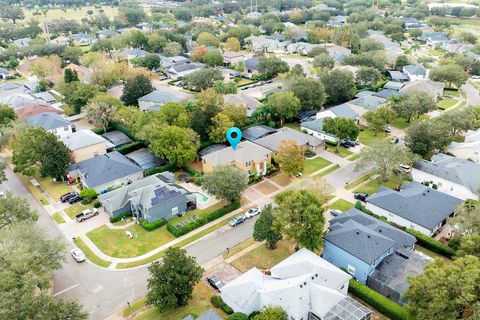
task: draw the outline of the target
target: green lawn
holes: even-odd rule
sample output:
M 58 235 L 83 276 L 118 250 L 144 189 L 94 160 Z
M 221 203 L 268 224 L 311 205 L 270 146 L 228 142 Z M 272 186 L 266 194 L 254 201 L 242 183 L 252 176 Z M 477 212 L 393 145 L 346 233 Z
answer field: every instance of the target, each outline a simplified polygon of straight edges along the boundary
M 360 154 L 356 153 L 358 154 L 355 154 L 352 156 L 347 157 L 347 159 L 351 161 L 355 161 L 359 159 L 360 158 Z
M 438 108 L 444 110 L 448 109 L 454 105 L 458 102 L 458 100 L 450 98 L 444 98 L 438 102 L 437 105 Z
M 445 94 L 451 95 L 455 97 L 460 98 L 461 95 L 460 94 L 458 90 L 447 89 L 442 92 Z
M 187 212 L 184 216 L 180 217 L 174 217 L 169 220 L 169 222 L 175 225 L 189 219 L 194 215 L 198 218 L 200 218 L 206 215 L 223 207 L 224 207 L 224 203 L 225 202 L 221 201 L 205 209 L 201 210 L 202 209 L 197 209 L 190 211 Z
M 360 177 L 353 181 L 348 183 L 348 185 L 346 187 L 347 190 L 352 189 L 370 178 L 372 175 L 373 174 L 369 173 L 365 175 L 361 177 Z
M 152 231 L 146 231 L 141 225 L 136 224 L 127 228 L 119 230 L 111 229 L 104 225 L 87 233 L 87 235 L 103 253 L 112 257 L 123 258 L 127 258 L 139 256 L 149 252 L 154 249 L 175 239 L 166 228 L 166 225 Z M 129 239 L 126 235 L 126 231 L 130 231 L 133 235 L 133 239 Z
M 441 259 L 448 262 L 451 262 L 451 260 L 444 256 L 430 250 L 418 244 L 415 244 L 415 250 L 417 250 L 423 253 L 432 258 L 437 259 Z
M 60 213 L 57 212 L 53 214 L 52 217 L 57 224 L 62 224 L 66 222 L 63 217 Z
M 301 131 L 300 126 L 300 124 L 296 123 L 287 123 L 283 126 L 299 131 Z
M 379 183 L 377 179 L 373 179 L 366 184 L 354 190 L 356 192 L 364 192 L 369 194 L 370 195 L 374 194 L 381 186 L 384 186 L 388 188 L 393 189 L 398 185 L 404 183 L 403 179 L 402 178 L 392 177 L 390 180 L 384 183 Z
M 76 237 L 74 241 L 75 245 L 80 249 L 81 249 L 89 261 L 93 263 L 102 267 L 106 267 L 110 266 L 111 263 L 100 258 L 93 253 L 88 246 L 84 243 L 82 239 L 78 237 Z
M 327 207 L 330 209 L 335 209 L 343 211 L 347 211 L 353 208 L 354 208 L 354 204 L 348 201 L 343 199 L 339 199 Z
M 304 175 L 308 175 L 327 166 L 331 164 L 331 162 L 321 157 L 317 157 L 313 159 L 306 160 L 304 164 L 304 169 L 303 173 Z
M 75 219 L 75 216 L 87 209 L 88 209 L 92 208 L 92 205 L 82 205 L 81 203 L 77 203 L 68 207 L 68 208 L 64 210 L 67 215 L 72 219 Z
M 411 121 L 410 123 L 405 120 L 407 119 L 400 117 L 396 117 L 396 118 L 391 124 L 392 126 L 400 129 L 404 129 L 408 128 L 411 124 L 417 121 L 420 121 L 425 119 L 428 118 L 428 115 L 424 114 L 425 115 L 422 115 L 417 118 L 411 119 Z
M 340 157 L 345 158 L 348 156 L 353 154 L 352 152 L 345 148 L 341 146 L 339 146 L 339 150 L 337 154 L 336 149 L 336 147 L 329 144 L 325 144 L 327 147 L 327 151 L 328 151 L 335 154 Z
M 365 128 L 365 129 L 361 130 L 359 134 L 359 141 L 363 144 L 370 146 L 388 138 L 388 134 L 381 132 L 376 133 L 369 129 Z
M 59 201 L 60 197 L 64 194 L 69 192 L 73 192 L 73 189 L 64 182 L 54 182 L 52 178 L 42 178 L 39 173 L 38 171 L 37 171 L 34 176 L 35 178 L 39 183 L 43 190 L 51 196 L 55 201 Z
M 39 17 L 32 14 L 38 10 L 34 9 L 24 10 L 25 18 L 18 21 L 28 21 L 34 19 L 39 19 L 46 22 L 59 18 L 64 18 L 68 20 L 75 20 L 79 21 L 83 18 L 85 18 L 88 16 L 87 11 L 92 10 L 94 15 L 99 14 L 100 10 L 95 8 L 94 6 L 86 6 L 78 8 L 69 8 L 64 10 L 60 9 L 49 8 L 45 15 L 42 13 Z M 105 14 L 109 17 L 113 17 L 117 15 L 118 11 L 117 7 L 102 6 L 101 8 Z
M 341 167 L 337 164 L 336 165 L 331 167 L 328 169 L 321 172 L 320 173 L 313 176 L 314 179 L 319 179 L 328 174 L 336 170 Z
M 444 112 L 452 112 L 460 109 L 466 105 L 466 101 L 462 101 L 461 103 L 454 107 L 450 108 Z

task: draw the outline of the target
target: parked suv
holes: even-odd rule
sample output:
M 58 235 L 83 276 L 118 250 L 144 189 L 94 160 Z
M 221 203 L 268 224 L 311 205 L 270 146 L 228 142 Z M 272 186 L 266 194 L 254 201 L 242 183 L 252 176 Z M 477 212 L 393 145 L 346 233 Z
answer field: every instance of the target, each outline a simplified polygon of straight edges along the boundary
M 95 208 L 91 209 L 87 209 L 81 212 L 80 214 L 76 215 L 75 219 L 80 222 L 82 222 L 94 216 L 97 216 L 98 214 L 98 210 Z
M 362 192 L 355 192 L 354 194 L 354 198 L 363 202 L 366 202 L 367 196 L 368 198 L 368 193 Z
M 71 192 L 64 194 L 60 197 L 60 201 L 63 203 L 67 201 L 72 197 L 76 195 L 79 195 L 75 192 Z
M 67 201 L 69 204 L 73 204 L 78 202 L 82 199 L 81 198 L 78 194 L 76 194 L 67 199 Z
M 207 280 L 210 285 L 217 291 L 220 291 L 220 287 L 221 289 L 224 285 L 224 283 L 220 280 L 218 278 L 211 276 L 213 277 L 207 277 Z
M 238 216 L 232 219 L 229 223 L 230 226 L 233 227 L 234 227 L 239 224 L 243 223 L 246 219 L 246 217 L 242 215 L 240 216 Z

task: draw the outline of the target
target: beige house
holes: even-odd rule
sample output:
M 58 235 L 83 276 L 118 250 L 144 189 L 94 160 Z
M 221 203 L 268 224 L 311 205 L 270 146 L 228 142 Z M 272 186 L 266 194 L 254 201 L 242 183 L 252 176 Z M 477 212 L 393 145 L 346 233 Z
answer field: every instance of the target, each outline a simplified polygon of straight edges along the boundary
M 96 134 L 89 130 L 81 130 L 61 138 L 62 142 L 71 150 L 72 154 L 72 162 L 74 163 L 89 159 L 99 155 L 103 155 L 107 153 L 107 150 L 112 149 L 113 145 L 101 136 Z
M 206 173 L 212 172 L 215 167 L 221 165 L 234 165 L 249 175 L 255 172 L 262 176 L 266 174 L 267 170 L 267 166 L 271 163 L 273 151 L 249 141 L 243 141 L 237 145 L 235 150 L 230 146 L 207 154 L 202 157 L 202 161 L 203 171 Z
M 245 57 L 244 54 L 238 52 L 226 51 L 223 53 L 224 63 L 224 64 L 228 66 L 230 65 L 234 65 L 240 62 L 243 62 Z

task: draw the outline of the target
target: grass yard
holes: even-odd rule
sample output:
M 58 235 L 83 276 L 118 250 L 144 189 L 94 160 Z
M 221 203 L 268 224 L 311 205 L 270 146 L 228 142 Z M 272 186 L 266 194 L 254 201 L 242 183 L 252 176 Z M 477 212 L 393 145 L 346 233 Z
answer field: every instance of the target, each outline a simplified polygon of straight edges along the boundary
M 254 80 L 243 78 L 241 78 L 240 81 L 237 82 L 237 87 L 245 86 L 247 85 L 255 82 Z
M 103 253 L 112 257 L 123 258 L 127 258 L 139 256 L 149 252 L 154 249 L 175 239 L 166 228 L 166 225 L 152 231 L 147 231 L 137 223 L 127 228 L 119 230 L 110 229 L 105 224 L 87 233 L 87 235 Z M 133 234 L 133 239 L 129 239 L 126 235 L 125 231 L 129 231 Z
M 262 194 L 267 195 L 277 190 L 278 190 L 278 188 L 268 181 L 263 181 L 255 186 L 255 188 L 261 192 Z
M 279 173 L 275 175 L 270 178 L 269 179 L 273 181 L 279 185 L 283 187 L 287 186 L 291 181 L 291 178 L 286 173 L 282 172 Z
M 360 184 L 365 181 L 369 179 L 372 175 L 373 174 L 367 174 L 349 183 L 348 184 L 346 188 L 347 189 L 352 189 Z
M 423 115 L 422 115 L 417 118 L 411 119 L 411 121 L 410 123 L 405 120 L 407 119 L 400 117 L 396 117 L 396 119 L 390 124 L 394 127 L 401 129 L 405 129 L 409 127 L 414 122 L 423 120 L 429 117 L 429 116 L 425 114 Z
M 445 94 L 446 94 L 459 98 L 461 97 L 460 92 L 457 90 L 447 89 L 442 92 Z
M 336 170 L 341 167 L 337 164 L 336 165 L 329 168 L 330 169 L 325 170 L 320 173 L 313 176 L 314 179 L 320 179 L 324 176 Z
M 359 141 L 363 144 L 370 146 L 388 138 L 388 134 L 387 134 L 383 132 L 379 132 L 376 134 L 371 130 L 366 128 L 362 130 L 361 130 L 359 134 Z
M 226 252 L 223 254 L 223 258 L 226 259 L 249 247 L 254 244 L 257 243 L 252 237 L 248 238 L 248 239 L 232 248 L 230 248 L 228 253 Z
M 81 203 L 77 203 L 77 204 L 72 205 L 63 211 L 72 219 L 75 219 L 75 216 L 87 209 L 89 209 L 93 207 L 92 205 L 82 205 Z
M 161 320 L 165 319 L 172 320 L 180 320 L 189 315 L 200 315 L 209 309 L 215 309 L 216 312 L 226 319 L 227 315 L 223 311 L 214 307 L 210 301 L 211 297 L 216 294 L 213 290 L 208 287 L 205 283 L 201 282 L 195 286 L 193 293 L 193 297 L 187 306 L 163 312 L 160 312 L 157 308 L 153 307 L 135 317 L 134 320 Z
M 341 146 L 339 146 L 339 150 L 337 154 L 336 149 L 336 147 L 329 144 L 325 144 L 327 147 L 327 151 L 334 153 L 334 154 L 343 158 L 345 158 L 353 154 L 352 152 L 345 148 Z
M 169 222 L 175 225 L 189 219 L 194 215 L 198 218 L 200 218 L 206 215 L 223 207 L 224 207 L 224 203 L 225 202 L 221 201 L 205 209 L 197 209 L 190 211 L 187 212 L 184 216 L 180 217 L 174 217 L 170 219 L 169 218 Z
M 450 98 L 443 98 L 442 100 L 437 103 L 437 108 L 442 109 L 440 110 L 445 110 L 450 108 L 458 102 L 458 100 Z
M 53 214 L 52 217 L 57 224 L 62 224 L 66 222 L 63 217 L 60 213 L 57 212 Z
M 78 237 L 76 237 L 74 241 L 75 245 L 80 249 L 81 249 L 89 261 L 97 265 L 105 268 L 109 267 L 111 263 L 100 258 L 93 253 L 88 246 L 84 243 L 82 239 Z
M 27 21 L 33 19 L 39 19 L 38 17 L 43 21 L 45 20 L 47 22 L 53 20 L 53 19 L 64 18 L 68 20 L 75 20 L 79 21 L 83 18 L 85 18 L 88 16 L 87 11 L 92 10 L 94 15 L 100 14 L 100 10 L 92 6 L 85 6 L 80 8 L 69 8 L 64 10 L 60 9 L 48 9 L 45 16 L 42 12 L 41 16 L 36 16 L 33 13 L 37 11 L 36 9 L 24 10 L 25 17 L 22 21 Z M 113 17 L 117 15 L 118 11 L 117 7 L 102 6 L 101 8 L 105 14 L 109 17 Z
M 462 108 L 466 105 L 466 101 L 462 101 L 461 103 L 454 107 L 450 108 L 447 110 L 445 111 L 448 112 L 452 112 L 458 110 Z
M 303 174 L 308 175 L 325 167 L 331 164 L 331 162 L 321 157 L 316 156 L 318 157 L 311 159 L 305 161 Z
M 269 250 L 263 245 L 253 250 L 237 259 L 232 262 L 232 265 L 243 273 L 249 270 L 254 267 L 261 269 L 268 269 L 277 264 L 292 254 L 290 250 L 294 244 L 292 241 L 282 240 L 277 243 L 277 248 L 273 250 Z
M 443 260 L 447 262 L 451 262 L 451 260 L 446 257 L 441 255 L 426 248 L 418 244 L 415 244 L 415 250 L 421 252 L 434 259 L 439 259 Z
M 388 181 L 384 183 L 379 183 L 377 179 L 373 179 L 366 184 L 354 190 L 356 192 L 364 192 L 369 194 L 370 195 L 374 194 L 381 186 L 384 186 L 388 188 L 393 189 L 398 185 L 404 183 L 403 178 L 393 177 Z
M 75 191 L 64 182 L 56 182 L 51 178 L 43 178 L 41 177 L 39 172 L 37 171 L 34 176 L 34 177 L 39 183 L 43 190 L 51 196 L 55 201 L 59 201 L 59 199 L 63 194 Z
M 34 197 L 38 201 L 44 206 L 49 204 L 49 201 L 47 200 L 39 189 L 33 185 L 27 177 L 21 174 L 18 175 L 18 176 L 22 181 L 26 187 Z
M 355 154 L 352 156 L 347 157 L 347 159 L 351 161 L 355 161 L 359 159 L 360 158 L 360 154 L 356 153 L 358 154 Z
M 296 123 L 287 123 L 283 126 L 299 131 L 301 131 L 301 129 L 300 124 Z
M 353 208 L 354 208 L 354 204 L 348 201 L 343 199 L 339 199 L 327 207 L 330 209 L 335 209 L 343 211 L 347 211 Z

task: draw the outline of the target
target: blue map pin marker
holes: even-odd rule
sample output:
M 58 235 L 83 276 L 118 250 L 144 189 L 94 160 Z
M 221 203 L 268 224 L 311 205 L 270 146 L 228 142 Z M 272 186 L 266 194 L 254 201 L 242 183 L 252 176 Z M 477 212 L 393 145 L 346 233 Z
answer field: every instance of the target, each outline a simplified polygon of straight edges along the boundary
M 232 127 L 228 129 L 226 133 L 226 137 L 228 141 L 231 145 L 233 149 L 234 150 L 235 150 L 242 137 L 242 133 L 240 129 L 236 127 Z

